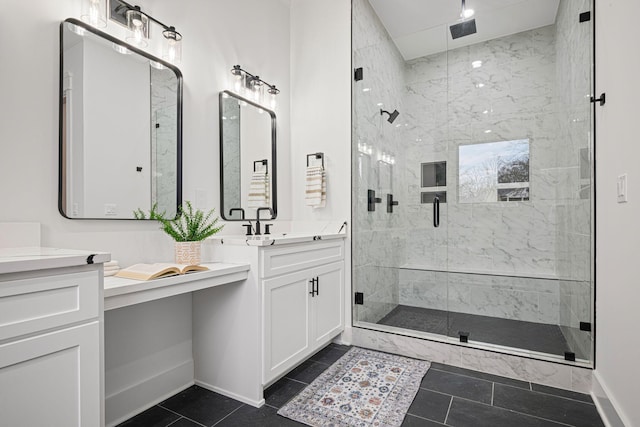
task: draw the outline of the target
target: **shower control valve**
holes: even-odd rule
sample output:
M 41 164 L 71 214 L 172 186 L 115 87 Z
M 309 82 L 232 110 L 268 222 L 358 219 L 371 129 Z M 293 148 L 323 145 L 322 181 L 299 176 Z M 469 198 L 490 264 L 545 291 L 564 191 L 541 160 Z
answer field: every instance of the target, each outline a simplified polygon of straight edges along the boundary
M 387 194 L 387 212 L 389 213 L 393 213 L 393 206 L 396 206 L 400 203 L 396 200 L 393 200 L 393 194 Z
M 369 212 L 371 212 L 375 211 L 375 204 L 377 203 L 381 203 L 383 199 L 375 197 L 375 190 L 370 190 L 369 188 L 368 193 L 368 199 L 367 197 L 368 202 L 367 207 Z

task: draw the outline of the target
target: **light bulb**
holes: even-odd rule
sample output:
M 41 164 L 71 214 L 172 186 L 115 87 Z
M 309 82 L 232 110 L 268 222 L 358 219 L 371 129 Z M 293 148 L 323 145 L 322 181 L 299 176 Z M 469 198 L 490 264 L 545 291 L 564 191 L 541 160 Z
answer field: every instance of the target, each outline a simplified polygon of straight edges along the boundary
M 271 110 L 275 110 L 275 109 L 277 105 L 277 101 L 276 97 L 279 92 L 275 85 L 269 87 L 268 91 L 269 95 L 269 103 Z
M 101 0 L 84 0 L 83 3 L 81 18 L 83 21 L 95 27 L 106 27 L 106 4 Z
M 463 9 L 461 14 L 461 18 L 466 19 L 472 17 L 475 13 L 473 9 L 464 8 L 466 9 Z
M 126 38 L 128 42 L 139 47 L 146 47 L 147 45 L 146 39 L 148 38 L 148 17 L 142 13 L 138 7 L 131 9 L 126 12 L 128 27 L 132 34 Z
M 163 58 L 169 62 L 174 64 L 178 64 L 181 62 L 182 52 L 182 44 L 181 42 L 182 38 L 181 34 L 176 31 L 175 27 L 171 26 L 163 31 L 163 35 L 166 40 L 163 50 Z

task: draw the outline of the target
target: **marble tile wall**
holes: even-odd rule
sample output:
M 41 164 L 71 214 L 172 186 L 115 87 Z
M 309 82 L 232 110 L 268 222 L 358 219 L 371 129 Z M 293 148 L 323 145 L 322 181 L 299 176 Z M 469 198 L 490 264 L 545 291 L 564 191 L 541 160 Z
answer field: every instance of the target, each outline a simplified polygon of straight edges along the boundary
M 151 146 L 152 160 L 152 204 L 157 204 L 158 212 L 166 212 L 167 216 L 174 216 L 176 212 L 177 190 L 177 90 L 177 79 L 174 72 L 168 69 L 160 70 L 154 67 L 150 67 L 151 73 L 151 111 L 153 128 Z
M 555 148 L 559 125 L 556 118 L 555 75 L 555 26 L 548 26 L 409 61 L 405 69 L 407 88 L 406 103 L 409 115 L 407 176 L 410 216 L 407 234 L 407 264 L 452 271 L 470 269 L 516 275 L 555 275 L 556 199 L 557 174 Z M 531 202 L 457 204 L 458 147 L 462 144 L 503 141 L 529 138 L 531 159 L 530 174 Z M 420 164 L 426 162 L 447 160 L 447 207 L 441 210 L 441 229 L 434 229 L 431 223 L 432 207 L 419 201 Z M 482 67 L 472 68 L 472 61 L 482 60 Z
M 588 311 L 586 293 L 590 269 L 590 199 L 583 196 L 590 177 L 585 177 L 584 159 L 588 159 L 588 109 L 584 110 L 585 79 L 589 79 L 588 55 L 576 46 L 590 46 L 585 27 L 576 28 L 575 11 L 588 6 L 588 0 L 570 1 L 562 0 L 556 24 L 404 62 L 367 1 L 353 0 L 353 64 L 364 69 L 364 81 L 354 82 L 353 177 L 354 203 L 354 290 L 365 292 L 366 307 L 360 307 L 354 319 L 372 322 L 379 320 L 395 303 L 571 326 Z M 530 202 L 457 203 L 457 179 L 458 147 L 463 144 L 527 138 L 530 144 Z M 447 203 L 441 205 L 441 227 L 433 228 L 432 205 L 420 203 L 420 163 L 447 160 Z M 366 190 L 371 188 L 384 198 L 388 189 L 401 204 L 393 214 L 386 213 L 384 203 L 376 205 L 376 212 L 366 211 Z M 395 156 L 392 184 L 387 184 L 376 157 L 382 150 Z M 392 126 L 379 116 L 380 103 L 387 110 L 399 109 L 401 115 Z M 483 60 L 481 68 L 472 68 L 471 61 Z M 484 274 L 474 276 L 459 272 L 479 271 Z M 454 272 L 445 277 L 440 271 Z
M 398 268 L 404 261 L 404 219 L 401 208 L 392 213 L 386 213 L 386 195 L 391 193 L 402 206 L 406 203 L 406 187 L 402 170 L 404 166 L 404 151 L 401 144 L 404 130 L 405 109 L 403 105 L 404 83 L 404 61 L 367 0 L 353 0 L 353 66 L 363 67 L 364 79 L 353 84 L 354 117 L 353 122 L 353 210 L 353 290 L 365 294 L 366 306 L 356 306 L 355 319 L 375 323 L 398 304 Z M 375 212 L 367 212 L 367 193 L 369 189 L 376 191 L 376 196 L 382 198 L 382 203 L 376 204 Z M 380 108 L 389 111 L 399 110 L 400 115 L 393 124 L 387 122 L 387 117 L 380 114 Z M 394 157 L 394 164 L 379 161 L 383 154 Z
M 399 304 L 487 316 L 551 324 L 558 324 L 560 299 L 558 281 L 554 279 L 548 279 L 478 274 L 453 273 L 419 270 L 401 269 L 399 277 L 400 281 Z

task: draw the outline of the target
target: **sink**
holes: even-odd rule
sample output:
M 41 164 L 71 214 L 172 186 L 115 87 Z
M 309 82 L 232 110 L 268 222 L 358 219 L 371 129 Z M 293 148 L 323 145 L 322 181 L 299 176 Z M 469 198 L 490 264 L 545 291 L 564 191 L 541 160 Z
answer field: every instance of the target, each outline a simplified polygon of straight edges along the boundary
M 346 233 L 325 233 L 321 234 L 305 233 L 271 233 L 273 234 L 253 236 L 239 235 L 216 236 L 211 239 L 219 241 L 222 244 L 237 244 L 255 246 L 266 246 L 282 244 L 287 244 L 342 238 L 346 237 Z

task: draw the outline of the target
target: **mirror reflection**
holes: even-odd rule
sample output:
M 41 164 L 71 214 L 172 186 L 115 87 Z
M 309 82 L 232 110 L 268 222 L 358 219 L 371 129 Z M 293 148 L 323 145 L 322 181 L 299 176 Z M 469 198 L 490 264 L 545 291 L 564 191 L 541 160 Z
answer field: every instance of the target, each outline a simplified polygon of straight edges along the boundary
M 276 160 L 276 118 L 275 113 L 260 106 L 231 92 L 225 91 L 220 94 L 221 164 L 221 214 L 223 219 L 233 221 L 257 218 L 257 210 L 261 209 L 260 219 L 274 219 L 277 213 Z M 271 209 L 271 218 L 267 215 L 265 207 Z
M 59 208 L 62 215 L 69 218 L 112 219 L 133 219 L 135 210 L 149 211 L 155 204 L 157 212 L 164 212 L 166 217 L 175 217 L 181 200 L 181 112 L 182 78 L 178 69 L 76 20 L 70 18 L 61 24 L 60 117 L 60 181 Z

